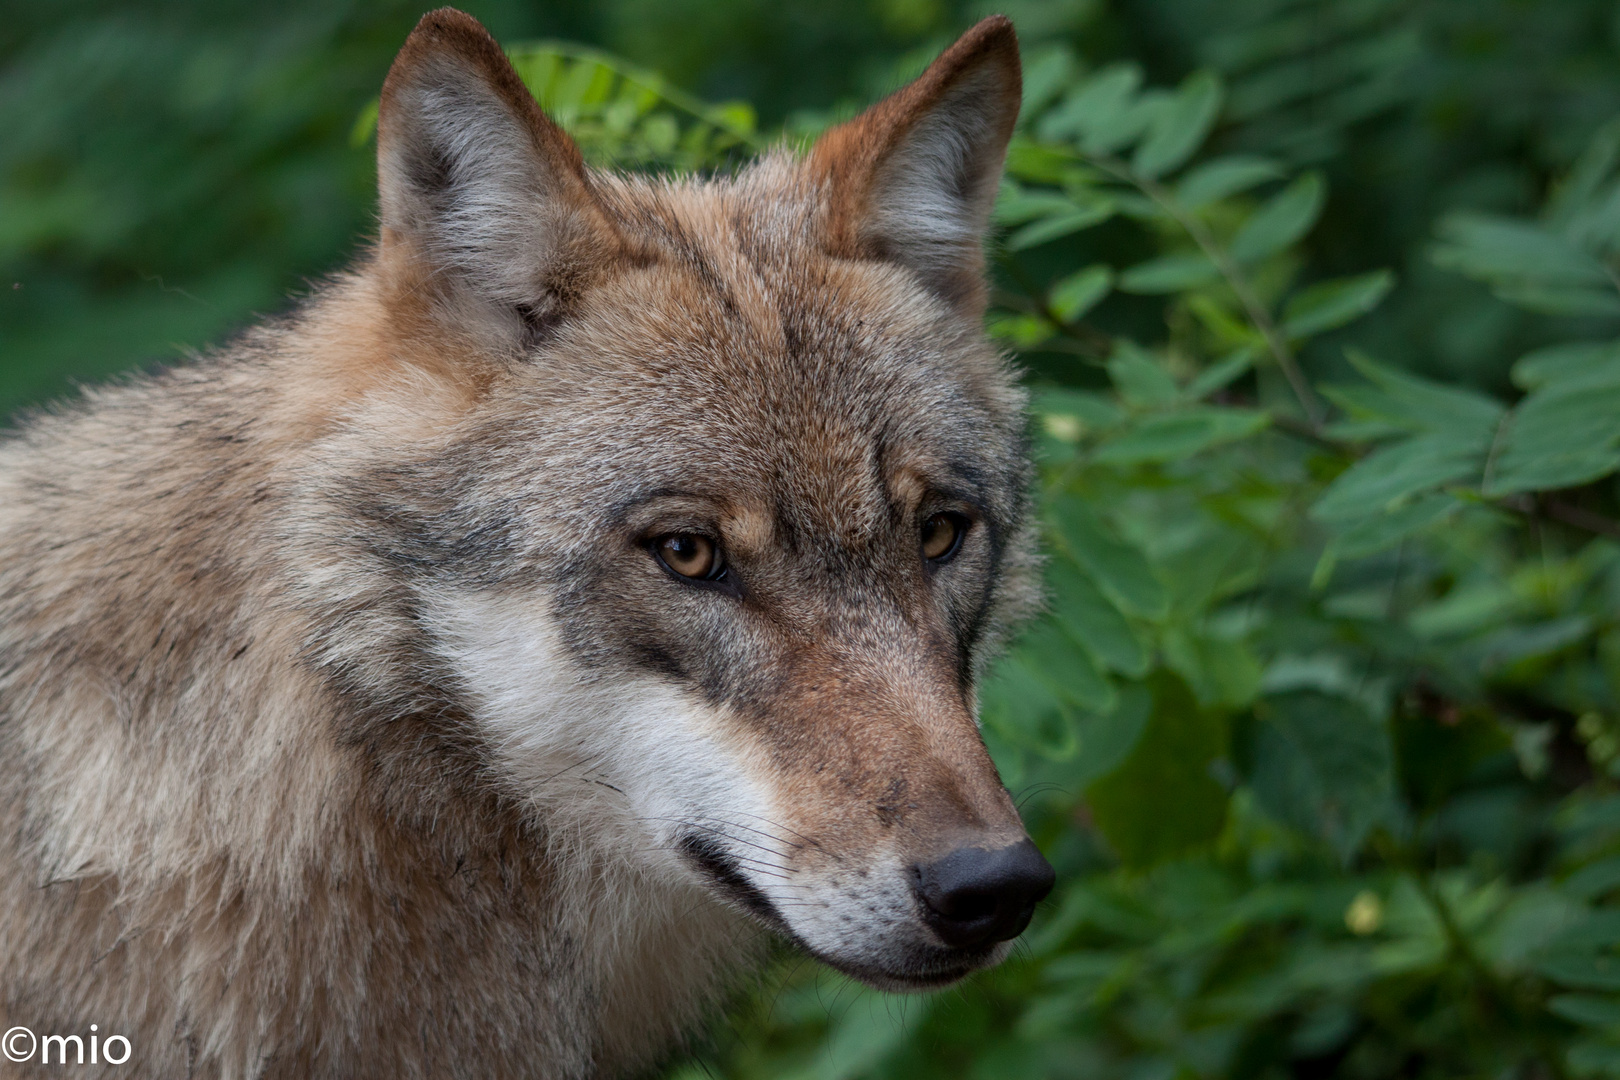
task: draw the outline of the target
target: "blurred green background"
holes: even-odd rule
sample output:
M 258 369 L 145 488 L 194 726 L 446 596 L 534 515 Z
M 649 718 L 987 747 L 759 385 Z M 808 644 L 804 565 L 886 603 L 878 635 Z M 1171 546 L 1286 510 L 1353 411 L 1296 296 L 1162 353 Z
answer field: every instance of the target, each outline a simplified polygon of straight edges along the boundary
M 727 168 L 779 135 L 802 139 L 894 87 L 987 10 L 1011 13 L 1025 43 L 1026 107 L 997 210 L 989 329 L 1029 370 L 1048 555 L 1049 610 L 988 674 L 982 693 L 985 737 L 1061 881 L 1009 963 L 946 993 L 904 998 L 870 992 L 787 956 L 667 1073 L 681 1077 L 1553 1078 L 1620 1075 L 1620 5 L 1586 0 L 1026 0 L 990 6 L 964 0 L 561 0 L 545 3 L 466 3 L 510 47 L 529 86 L 599 163 L 653 169 Z M 75 382 L 181 357 L 284 305 L 367 242 L 374 193 L 366 108 L 419 9 L 395 3 L 61 3 L 0 9 L 0 412 L 63 397 Z

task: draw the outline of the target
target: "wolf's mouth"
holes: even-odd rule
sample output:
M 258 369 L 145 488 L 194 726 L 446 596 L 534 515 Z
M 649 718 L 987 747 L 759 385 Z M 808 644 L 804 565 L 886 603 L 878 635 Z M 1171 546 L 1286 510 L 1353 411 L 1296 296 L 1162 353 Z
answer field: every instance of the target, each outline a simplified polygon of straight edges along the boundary
M 761 919 L 778 932 L 794 938 L 790 928 L 766 895 L 751 883 L 742 872 L 736 859 L 731 855 L 713 838 L 697 832 L 688 832 L 681 837 L 677 844 L 678 850 L 715 884 L 725 897 Z
M 694 831 L 681 836 L 676 847 L 730 901 L 745 909 L 801 950 L 848 976 L 875 987 L 893 991 L 922 991 L 951 985 L 989 963 L 995 947 L 970 950 L 931 949 L 928 956 L 913 958 L 902 966 L 887 967 L 857 962 L 816 949 L 795 932 L 765 895 L 744 876 L 736 859 L 715 839 Z

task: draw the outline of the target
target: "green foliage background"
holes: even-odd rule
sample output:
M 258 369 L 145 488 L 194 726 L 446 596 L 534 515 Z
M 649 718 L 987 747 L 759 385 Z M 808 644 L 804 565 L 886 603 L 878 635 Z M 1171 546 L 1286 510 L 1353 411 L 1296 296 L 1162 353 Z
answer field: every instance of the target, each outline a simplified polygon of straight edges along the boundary
M 1027 0 L 1009 5 L 1025 40 L 1027 104 L 997 212 L 993 332 L 1029 368 L 1049 551 L 1049 611 L 995 668 L 982 692 L 985 735 L 1061 883 L 1009 963 L 948 993 L 899 998 L 867 991 L 789 957 L 671 1077 L 1560 1077 L 1620 1075 L 1620 53 L 1620 12 L 1593 0 Z M 371 220 L 367 103 L 417 10 L 396 4 L 71 4 L 0 11 L 0 401 L 7 410 L 63 392 L 71 378 L 94 377 L 218 338 L 345 257 Z M 659 170 L 727 167 L 774 138 L 807 136 L 910 74 L 981 11 L 945 0 L 571 2 L 467 5 L 514 45 L 523 76 L 597 161 Z

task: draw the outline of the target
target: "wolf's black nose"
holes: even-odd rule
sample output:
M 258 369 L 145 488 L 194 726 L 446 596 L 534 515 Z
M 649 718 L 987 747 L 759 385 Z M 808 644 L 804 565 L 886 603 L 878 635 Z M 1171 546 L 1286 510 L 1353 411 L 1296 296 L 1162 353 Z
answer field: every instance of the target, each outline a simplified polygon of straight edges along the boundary
M 966 847 L 915 868 L 915 885 L 926 920 L 946 944 L 960 949 L 981 946 L 1017 937 L 1029 923 L 1035 904 L 1047 896 L 1055 882 L 1055 871 L 1027 837 L 1019 843 L 997 849 Z

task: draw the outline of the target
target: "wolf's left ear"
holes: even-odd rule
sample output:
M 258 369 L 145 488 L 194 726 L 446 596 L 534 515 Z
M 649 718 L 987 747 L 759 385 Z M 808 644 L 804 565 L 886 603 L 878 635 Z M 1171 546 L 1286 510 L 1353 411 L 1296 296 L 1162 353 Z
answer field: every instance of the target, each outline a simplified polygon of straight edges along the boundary
M 911 268 L 935 293 L 976 316 L 985 304 L 982 243 L 1021 99 L 1021 68 L 1014 26 L 1004 15 L 983 19 L 940 55 L 919 78 L 848 122 L 827 132 L 813 147 L 808 162 L 830 197 L 827 243 L 832 253 L 845 257 L 890 259 Z
M 396 276 L 395 291 L 439 310 L 451 310 L 464 328 L 469 306 L 495 318 L 474 319 L 474 324 L 492 327 L 516 344 L 552 320 L 620 248 L 618 235 L 593 193 L 578 147 L 539 107 L 495 41 L 473 17 L 443 7 L 424 16 L 407 39 L 383 86 L 378 123 L 379 195 L 383 260 Z

